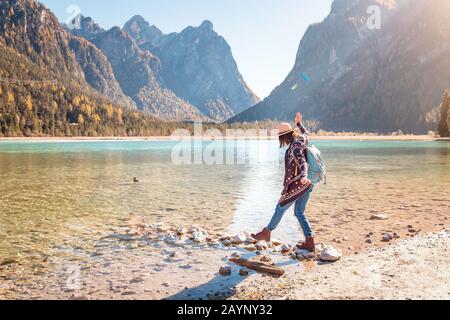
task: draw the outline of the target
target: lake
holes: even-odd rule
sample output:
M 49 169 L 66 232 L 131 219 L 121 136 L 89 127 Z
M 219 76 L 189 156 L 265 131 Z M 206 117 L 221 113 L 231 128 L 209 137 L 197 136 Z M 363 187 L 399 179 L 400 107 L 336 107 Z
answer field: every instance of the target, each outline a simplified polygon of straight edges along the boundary
M 215 141 L 215 152 L 211 153 L 211 142 L 195 146 L 193 150 L 208 152 L 212 156 L 232 154 L 229 164 L 174 164 L 173 151 L 180 144 L 170 141 L 97 141 L 29 142 L 3 141 L 0 146 L 0 260 L 13 257 L 24 262 L 24 271 L 27 259 L 37 254 L 54 257 L 71 255 L 79 249 L 78 242 L 97 237 L 122 225 L 131 215 L 137 220 L 150 223 L 163 221 L 183 225 L 197 224 L 209 228 L 232 232 L 258 229 L 268 223 L 280 194 L 284 168 L 282 164 L 284 151 L 279 149 L 276 141 L 245 141 L 230 145 Z M 328 170 L 328 183 L 318 187 L 315 191 L 308 211 L 316 231 L 326 237 L 330 229 L 350 233 L 364 224 L 357 219 L 372 209 L 396 211 L 402 206 L 416 205 L 421 207 L 421 214 L 444 214 L 450 210 L 450 142 L 418 141 L 315 141 L 315 145 L 322 151 Z M 277 237 L 287 241 L 297 241 L 301 236 L 293 212 L 289 212 L 276 233 Z M 133 182 L 135 176 L 140 182 Z

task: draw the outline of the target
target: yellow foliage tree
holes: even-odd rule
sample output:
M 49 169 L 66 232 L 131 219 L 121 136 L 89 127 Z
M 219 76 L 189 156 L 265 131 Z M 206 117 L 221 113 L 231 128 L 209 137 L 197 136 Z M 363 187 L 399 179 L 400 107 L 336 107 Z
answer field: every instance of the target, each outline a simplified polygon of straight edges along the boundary
M 77 123 L 81 125 L 84 124 L 84 119 L 82 114 L 79 114 L 77 121 Z

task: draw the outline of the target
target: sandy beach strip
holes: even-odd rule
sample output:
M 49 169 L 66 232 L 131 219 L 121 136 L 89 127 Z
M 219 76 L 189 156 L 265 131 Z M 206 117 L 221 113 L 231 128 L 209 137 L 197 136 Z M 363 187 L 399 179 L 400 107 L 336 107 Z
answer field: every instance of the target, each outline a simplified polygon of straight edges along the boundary
M 332 264 L 323 264 L 319 266 L 312 272 L 305 272 L 294 266 L 289 267 L 286 276 L 278 279 L 258 275 L 239 284 L 236 289 L 237 293 L 230 299 L 259 299 L 263 300 L 282 299 L 310 300 L 323 299 L 362 299 L 366 300 L 377 299 L 433 299 L 446 300 L 450 299 L 450 231 L 441 232 L 428 234 L 399 242 L 393 245 L 369 250 L 360 254 L 346 257 L 339 262 Z

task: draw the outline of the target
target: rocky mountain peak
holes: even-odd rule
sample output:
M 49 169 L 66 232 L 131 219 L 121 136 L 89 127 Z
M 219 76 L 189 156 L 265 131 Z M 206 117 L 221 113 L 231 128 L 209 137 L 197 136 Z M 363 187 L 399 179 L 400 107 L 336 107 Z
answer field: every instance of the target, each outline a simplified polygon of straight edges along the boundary
M 135 40 L 138 45 L 148 42 L 151 42 L 152 44 L 156 44 L 160 38 L 164 35 L 162 31 L 154 25 L 152 25 L 141 16 L 140 15 L 136 15 L 129 20 L 129 21 L 124 24 L 123 30 L 127 33 Z
M 200 26 L 199 27 L 200 29 L 205 30 L 213 30 L 214 28 L 214 26 L 212 22 L 208 20 L 204 20 Z
M 331 7 L 331 14 L 341 14 L 349 9 L 356 4 L 359 0 L 334 0 Z
M 72 29 L 71 32 L 76 35 L 83 37 L 89 40 L 91 40 L 96 36 L 101 33 L 105 31 L 105 30 L 98 25 L 91 17 L 85 17 L 81 15 L 80 20 L 80 27 L 78 28 Z

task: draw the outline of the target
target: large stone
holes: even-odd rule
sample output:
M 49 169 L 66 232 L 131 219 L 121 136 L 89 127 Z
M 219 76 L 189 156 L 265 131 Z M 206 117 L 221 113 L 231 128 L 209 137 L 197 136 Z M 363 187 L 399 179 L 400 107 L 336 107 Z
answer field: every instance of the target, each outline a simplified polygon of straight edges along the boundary
M 342 257 L 342 253 L 341 251 L 337 249 L 332 247 L 328 247 L 323 250 L 319 257 L 321 261 L 332 262 L 340 260 Z

